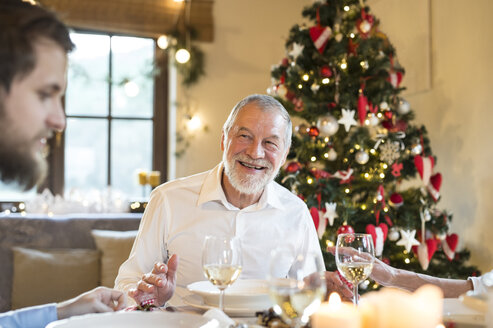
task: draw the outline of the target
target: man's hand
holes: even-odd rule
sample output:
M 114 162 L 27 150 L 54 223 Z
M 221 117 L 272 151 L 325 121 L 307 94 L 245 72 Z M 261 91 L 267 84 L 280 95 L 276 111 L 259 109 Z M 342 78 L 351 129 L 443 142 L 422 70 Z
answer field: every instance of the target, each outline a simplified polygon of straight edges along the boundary
M 133 298 L 138 304 L 153 299 L 156 306 L 163 306 L 172 296 L 175 290 L 176 284 L 176 272 L 178 264 L 178 256 L 175 254 L 170 257 L 167 265 L 159 262 L 155 263 L 153 270 L 149 273 L 145 274 L 137 284 L 137 288 L 129 290 L 129 296 Z
M 375 257 L 375 259 L 370 277 L 376 282 L 381 285 L 386 286 L 392 286 L 395 278 L 397 274 L 397 269 L 394 268 Z M 355 251 L 349 248 L 344 248 L 342 252 L 346 252 L 349 254 Z M 333 254 L 335 254 L 335 247 L 333 246 L 326 249 Z M 366 254 L 361 254 L 361 257 L 370 256 Z
M 80 315 L 90 313 L 112 312 L 124 309 L 126 306 L 126 298 L 125 293 L 104 287 L 97 287 L 97 288 L 82 294 L 74 298 L 57 304 L 57 314 L 59 319 L 67 318 L 76 315 Z
M 353 293 L 351 289 L 341 280 L 337 272 L 325 272 L 325 276 L 327 288 L 327 297 L 333 292 L 337 292 L 341 297 L 342 300 L 352 302 Z

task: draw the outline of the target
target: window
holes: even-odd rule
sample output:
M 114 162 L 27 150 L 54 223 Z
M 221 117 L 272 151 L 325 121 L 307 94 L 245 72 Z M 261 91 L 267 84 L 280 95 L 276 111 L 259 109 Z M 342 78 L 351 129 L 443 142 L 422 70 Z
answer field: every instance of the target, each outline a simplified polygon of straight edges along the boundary
M 130 198 L 142 197 L 142 187 L 138 185 L 137 170 L 142 169 L 146 171 L 156 170 L 161 171 L 161 180 L 165 182 L 166 176 L 167 149 L 166 142 L 167 110 L 167 59 L 165 53 L 156 47 L 154 39 L 81 32 L 75 32 L 70 35 L 77 48 L 69 56 L 69 64 L 65 102 L 67 124 L 63 135 L 50 141 L 50 170 L 47 181 L 40 189 L 47 187 L 54 193 L 61 194 L 76 190 L 83 192 L 95 189 L 101 190 L 109 186 L 124 193 Z M 26 198 L 25 195 L 10 192 L 9 187 L 0 185 L 0 197 L 5 200 Z

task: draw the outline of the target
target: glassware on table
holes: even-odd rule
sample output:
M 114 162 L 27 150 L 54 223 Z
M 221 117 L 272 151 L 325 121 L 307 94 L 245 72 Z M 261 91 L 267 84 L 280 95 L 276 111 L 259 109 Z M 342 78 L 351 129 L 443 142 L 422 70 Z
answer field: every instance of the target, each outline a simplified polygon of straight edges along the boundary
M 353 302 L 356 306 L 358 303 L 358 285 L 367 278 L 371 273 L 375 259 L 374 244 L 370 234 L 350 233 L 343 234 L 339 234 L 337 239 L 336 246 L 335 256 L 337 268 L 342 276 L 353 285 Z
M 202 254 L 202 264 L 205 275 L 210 282 L 218 288 L 220 292 L 219 299 L 219 307 L 223 312 L 224 308 L 224 292 L 226 288 L 237 280 L 242 270 L 242 253 L 240 240 L 236 237 L 220 236 L 209 236 L 211 235 L 205 237 Z
M 286 248 L 277 248 L 272 252 L 268 279 L 269 285 L 269 295 L 274 305 L 273 309 L 279 315 L 291 326 L 296 328 L 301 327 L 307 323 L 310 315 L 316 311 L 326 295 L 325 268 L 324 264 L 314 253 L 309 253 L 305 255 L 298 254 L 295 249 Z M 287 276 L 279 277 L 279 269 L 283 264 L 293 262 Z

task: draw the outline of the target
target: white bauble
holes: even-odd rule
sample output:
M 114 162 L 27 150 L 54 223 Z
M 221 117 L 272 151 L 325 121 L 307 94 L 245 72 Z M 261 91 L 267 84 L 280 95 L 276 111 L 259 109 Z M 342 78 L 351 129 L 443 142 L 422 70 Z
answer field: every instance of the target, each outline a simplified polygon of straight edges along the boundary
M 337 153 L 332 147 L 328 153 L 328 157 L 326 158 L 330 161 L 333 161 L 337 159 Z
M 337 119 L 331 115 L 327 114 L 327 115 L 322 116 L 318 119 L 317 124 L 317 128 L 318 126 L 321 135 L 324 136 L 331 136 L 337 133 L 339 126 Z
M 356 153 L 355 158 L 356 162 L 362 165 L 366 164 L 368 162 L 369 158 L 369 156 L 367 152 L 363 150 L 361 150 Z
M 397 112 L 402 115 L 407 114 L 410 110 L 410 105 L 406 100 L 402 99 L 400 99 L 398 107 Z
M 380 103 L 379 107 L 383 110 L 387 110 L 389 107 L 387 102 L 384 101 Z
M 374 114 L 372 114 L 374 113 L 370 114 L 369 118 L 369 122 L 371 126 L 377 126 L 380 122 L 379 118 Z
M 391 228 L 388 234 L 388 239 L 391 241 L 395 241 L 399 240 L 400 236 L 400 235 L 399 231 L 395 228 Z
M 287 88 L 282 84 L 280 85 L 279 85 L 277 89 L 277 93 L 280 97 L 285 98 L 285 97 L 287 93 Z

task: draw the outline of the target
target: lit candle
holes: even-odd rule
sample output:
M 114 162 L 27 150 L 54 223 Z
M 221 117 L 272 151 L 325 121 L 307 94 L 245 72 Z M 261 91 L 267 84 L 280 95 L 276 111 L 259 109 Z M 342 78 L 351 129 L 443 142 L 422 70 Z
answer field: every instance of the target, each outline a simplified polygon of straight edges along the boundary
M 160 171 L 151 171 L 149 175 L 149 183 L 153 188 L 157 186 L 161 183 L 161 178 Z
M 329 302 L 322 303 L 317 312 L 314 313 L 311 318 L 312 327 L 315 328 L 361 328 L 361 319 L 357 309 L 353 304 L 342 302 L 340 296 L 334 292 L 329 296 Z
M 138 174 L 138 181 L 139 185 L 143 185 L 143 186 L 147 184 L 147 173 L 144 171 L 139 171 Z

